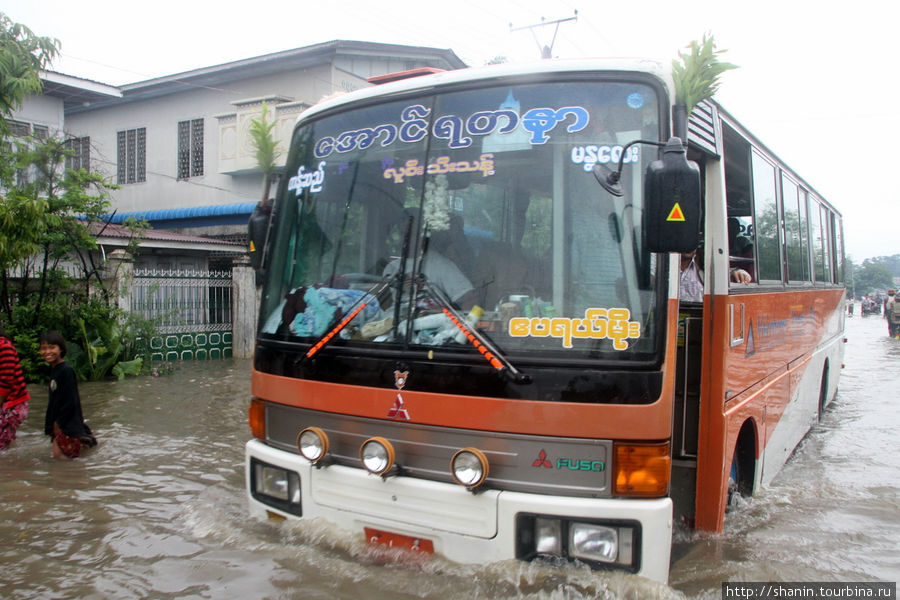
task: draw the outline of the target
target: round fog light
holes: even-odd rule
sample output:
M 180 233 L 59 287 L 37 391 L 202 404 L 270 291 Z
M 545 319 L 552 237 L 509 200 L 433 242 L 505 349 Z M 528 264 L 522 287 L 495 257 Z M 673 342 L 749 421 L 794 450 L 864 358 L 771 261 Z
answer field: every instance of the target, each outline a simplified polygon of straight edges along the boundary
M 325 457 L 329 448 L 329 442 L 327 434 L 321 429 L 317 427 L 308 427 L 299 432 L 296 443 L 299 453 L 313 464 L 317 463 Z
M 475 448 L 470 447 L 457 451 L 453 456 L 450 463 L 450 468 L 453 479 L 457 484 L 465 486 L 469 490 L 476 488 L 482 484 L 488 476 L 489 468 L 488 460 L 485 454 L 481 451 Z
M 373 437 L 364 442 L 360 449 L 360 459 L 365 469 L 371 473 L 377 475 L 382 475 L 389 471 L 394 464 L 395 456 L 394 449 L 390 442 L 382 437 Z

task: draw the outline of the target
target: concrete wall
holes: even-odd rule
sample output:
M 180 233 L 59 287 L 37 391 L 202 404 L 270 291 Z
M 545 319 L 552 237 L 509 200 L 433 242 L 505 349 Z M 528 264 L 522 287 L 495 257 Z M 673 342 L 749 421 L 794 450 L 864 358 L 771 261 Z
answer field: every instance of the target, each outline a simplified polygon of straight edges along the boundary
M 12 118 L 15 120 L 48 127 L 50 135 L 54 135 L 63 130 L 64 116 L 63 103 L 61 99 L 48 96 L 27 97 L 21 108 L 13 113 Z

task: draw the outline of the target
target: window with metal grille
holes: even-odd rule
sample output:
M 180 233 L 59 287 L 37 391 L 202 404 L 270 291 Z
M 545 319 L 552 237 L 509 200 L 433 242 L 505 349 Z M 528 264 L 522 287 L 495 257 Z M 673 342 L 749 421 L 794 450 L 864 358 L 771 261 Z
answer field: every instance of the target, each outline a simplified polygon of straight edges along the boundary
M 141 182 L 146 182 L 146 127 L 117 132 L 117 183 L 121 184 Z
M 90 137 L 76 137 L 65 140 L 65 145 L 66 149 L 73 151 L 75 154 L 66 157 L 66 168 L 75 170 L 84 169 L 90 172 Z
M 178 147 L 177 166 L 177 179 L 183 179 L 203 175 L 204 123 L 202 118 L 179 122 L 177 136 Z
M 28 136 L 31 132 L 31 127 L 30 123 L 8 119 L 7 123 L 11 134 L 16 137 L 21 137 Z

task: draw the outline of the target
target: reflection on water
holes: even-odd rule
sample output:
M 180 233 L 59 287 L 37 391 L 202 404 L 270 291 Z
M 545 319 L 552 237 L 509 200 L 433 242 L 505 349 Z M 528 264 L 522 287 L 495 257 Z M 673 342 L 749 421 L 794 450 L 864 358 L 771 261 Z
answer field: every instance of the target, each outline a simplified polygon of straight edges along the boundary
M 81 385 L 85 413 L 101 444 L 77 462 L 53 461 L 42 428 L 47 391 L 34 386 L 31 412 L 13 448 L 0 456 L 0 598 L 480 598 L 720 598 L 722 581 L 900 580 L 900 523 L 895 515 L 900 514 L 900 459 L 894 451 L 900 419 L 900 340 L 887 340 L 883 318 L 848 320 L 848 351 L 838 398 L 820 426 L 809 436 L 775 482 L 728 517 L 723 535 L 703 536 L 681 532 L 677 537 L 681 558 L 672 568 L 671 588 L 626 575 L 603 575 L 576 566 L 560 570 L 513 561 L 483 566 L 462 566 L 438 560 L 415 566 L 384 563 L 358 539 L 339 539 L 326 523 L 275 523 L 248 519 L 244 500 L 243 445 L 248 436 L 249 361 L 187 363 L 171 375 Z

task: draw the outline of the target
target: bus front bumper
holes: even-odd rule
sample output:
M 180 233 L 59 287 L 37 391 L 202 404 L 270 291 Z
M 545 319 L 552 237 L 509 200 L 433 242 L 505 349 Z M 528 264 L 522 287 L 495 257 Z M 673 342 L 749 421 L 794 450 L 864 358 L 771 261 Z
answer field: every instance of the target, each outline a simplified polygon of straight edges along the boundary
M 252 439 L 245 450 L 245 479 L 251 513 L 262 517 L 267 514 L 290 518 L 320 518 L 332 523 L 362 540 L 402 546 L 415 551 L 434 552 L 459 563 L 488 563 L 512 558 L 529 559 L 537 557 L 576 559 L 597 568 L 620 569 L 662 582 L 667 582 L 672 532 L 672 504 L 669 498 L 643 500 L 580 498 L 522 493 L 487 489 L 475 494 L 458 485 L 400 476 L 381 478 L 358 468 L 334 465 L 317 469 L 299 455 L 274 448 Z

